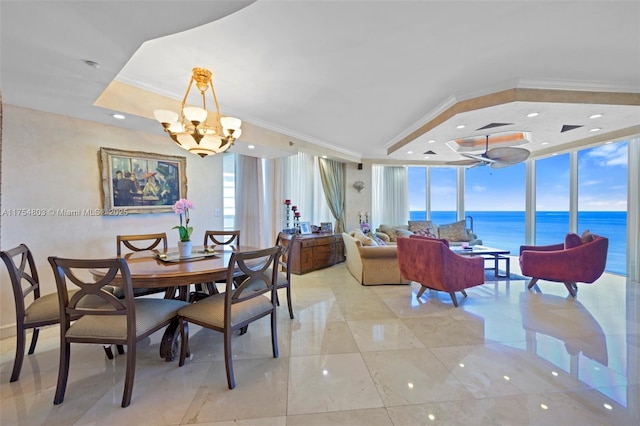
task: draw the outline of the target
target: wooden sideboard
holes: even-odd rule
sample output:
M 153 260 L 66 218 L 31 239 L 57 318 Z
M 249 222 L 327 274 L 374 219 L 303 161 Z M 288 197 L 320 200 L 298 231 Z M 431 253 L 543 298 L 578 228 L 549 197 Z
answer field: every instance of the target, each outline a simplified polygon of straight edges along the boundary
M 299 235 L 294 242 L 294 246 L 291 253 L 291 272 L 295 274 L 303 274 L 330 266 L 345 261 L 344 248 L 344 243 L 341 234 L 333 234 L 322 233 L 318 234 Z M 283 244 L 290 244 L 290 239 L 283 241 Z

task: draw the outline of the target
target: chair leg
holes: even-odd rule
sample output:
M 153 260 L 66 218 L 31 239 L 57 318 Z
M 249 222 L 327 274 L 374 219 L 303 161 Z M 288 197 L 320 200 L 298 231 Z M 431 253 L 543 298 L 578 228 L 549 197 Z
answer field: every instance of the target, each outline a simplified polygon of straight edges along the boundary
M 424 293 L 427 289 L 427 287 L 426 286 L 422 286 L 418 292 L 417 294 L 417 298 L 420 298 Z
M 456 292 L 451 292 L 449 293 L 453 303 L 454 307 L 458 307 L 457 299 L 455 293 Z
M 233 361 L 231 351 L 231 330 L 225 330 L 224 335 L 224 345 L 225 361 L 227 377 L 228 385 L 229 389 L 235 389 L 235 381 L 233 371 Z
M 577 287 L 576 283 L 572 282 L 565 282 L 564 284 L 571 296 L 575 298 L 577 294 Z
M 538 278 L 532 278 L 528 285 L 528 289 L 531 289 L 535 284 L 536 286 L 537 281 L 540 279 Z
M 65 342 L 61 343 L 60 350 L 59 368 L 57 384 L 56 391 L 54 399 L 54 405 L 58 405 L 63 402 L 67 384 L 69 370 L 70 354 L 70 342 Z
M 271 315 L 271 326 L 272 342 L 273 356 L 274 358 L 278 358 L 279 354 L 277 338 L 277 316 L 275 310 Z
M 124 348 L 124 346 L 122 345 L 118 345 L 116 346 L 118 354 L 123 355 L 125 353 Z
M 290 317 L 290 319 L 294 319 L 293 309 L 292 304 L 291 289 L 290 285 L 286 287 L 287 293 L 287 298 L 288 306 Z
M 34 328 L 33 331 L 31 342 L 28 352 L 29 356 L 30 355 L 34 353 L 39 334 L 39 330 L 38 328 Z
M 188 341 L 188 322 L 181 317 L 179 320 L 179 326 L 181 341 L 181 346 L 179 362 L 179 367 L 183 366 L 187 355 Z
M 136 342 L 130 342 L 127 352 L 127 363 L 123 396 L 122 402 L 121 406 L 124 408 L 129 406 L 131 399 L 134 380 L 135 375 L 136 361 Z
M 464 295 L 462 296 L 467 297 L 467 294 L 465 290 L 464 289 L 462 290 L 459 291 Z
M 106 355 L 109 360 L 113 360 L 114 359 L 114 355 L 112 351 L 111 345 L 104 345 L 103 347 Z
M 11 377 L 9 382 L 14 382 L 18 380 L 20 375 L 24 359 L 25 346 L 26 336 L 26 329 L 19 327 L 17 335 L 15 359 Z M 38 329 L 34 329 L 34 331 Z

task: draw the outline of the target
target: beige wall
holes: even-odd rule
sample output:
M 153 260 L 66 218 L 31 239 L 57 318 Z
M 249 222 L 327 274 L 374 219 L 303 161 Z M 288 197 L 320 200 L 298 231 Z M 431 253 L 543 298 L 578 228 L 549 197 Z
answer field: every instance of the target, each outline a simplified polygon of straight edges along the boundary
M 4 250 L 25 242 L 31 249 L 35 256 L 44 293 L 55 292 L 53 274 L 46 258 L 51 255 L 74 257 L 107 257 L 115 255 L 115 235 L 166 232 L 171 247 L 177 244 L 177 231 L 170 229 L 179 222 L 174 213 L 150 214 L 136 214 L 120 217 L 86 217 L 46 215 L 42 216 L 12 215 L 11 209 L 93 209 L 102 207 L 98 150 L 102 147 L 184 156 L 187 160 L 188 198 L 194 202 L 195 208 L 191 213 L 191 222 L 194 227 L 194 241 L 198 242 L 205 229 L 222 228 L 223 218 L 214 216 L 214 209 L 222 209 L 222 156 L 202 158 L 183 150 L 164 135 L 148 134 L 52 114 L 4 105 L 3 110 L 2 176 L 0 225 L 2 230 L 0 247 Z M 11 287 L 3 264 L 0 271 L 0 338 L 14 334 L 15 314 Z
M 358 170 L 356 163 L 346 163 L 345 181 L 346 189 L 345 207 L 346 225 L 347 232 L 359 227 L 358 218 L 358 211 L 367 212 L 371 213 L 372 199 L 372 163 L 369 161 L 363 163 L 363 170 Z M 363 181 L 365 186 L 360 193 L 352 185 L 357 181 Z

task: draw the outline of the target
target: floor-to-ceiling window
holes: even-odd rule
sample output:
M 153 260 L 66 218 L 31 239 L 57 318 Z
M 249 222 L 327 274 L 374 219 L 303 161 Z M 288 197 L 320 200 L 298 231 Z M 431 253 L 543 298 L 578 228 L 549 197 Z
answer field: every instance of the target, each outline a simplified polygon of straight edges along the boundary
M 465 216 L 473 216 L 474 231 L 483 244 L 492 247 L 510 250 L 512 254 L 517 254 L 525 238 L 525 164 L 522 163 L 508 167 L 495 169 L 487 166 L 476 167 L 467 169 L 465 175 Z
M 223 156 L 223 199 L 224 229 L 227 230 L 231 230 L 235 229 L 235 159 L 235 154 L 225 153 Z
M 628 161 L 628 142 L 624 141 L 578 151 L 578 233 L 588 229 L 593 233 L 607 237 L 609 241 L 606 270 L 622 274 L 626 273 L 627 185 Z
M 457 169 L 451 167 L 447 168 L 433 167 L 430 170 L 431 193 L 430 191 L 431 220 L 436 224 L 450 223 L 456 221 L 457 215 L 457 205 L 456 201 L 457 191 L 456 187 L 457 183 Z
M 560 154 L 536 161 L 536 206 L 535 218 L 536 222 L 535 245 L 542 245 L 556 244 L 564 241 L 564 237 L 570 228 L 569 216 L 570 212 L 570 169 L 569 154 Z
M 407 171 L 408 175 L 408 184 L 409 202 L 410 220 L 426 220 L 427 216 L 427 168 L 422 166 L 410 166 Z

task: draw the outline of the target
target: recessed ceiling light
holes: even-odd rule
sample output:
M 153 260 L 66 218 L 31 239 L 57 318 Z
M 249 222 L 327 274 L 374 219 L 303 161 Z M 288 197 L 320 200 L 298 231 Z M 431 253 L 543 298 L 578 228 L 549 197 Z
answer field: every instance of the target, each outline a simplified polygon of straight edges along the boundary
M 429 159 L 431 157 L 427 156 L 422 157 L 425 159 Z
M 543 141 L 545 142 L 541 142 L 541 145 L 547 145 L 551 142 L 547 141 Z
M 328 157 L 326 155 L 322 155 L 322 158 L 326 159 Z
M 552 156 L 557 156 L 558 154 L 559 153 L 554 153 L 556 152 L 552 153 Z
M 407 154 L 413 154 L 413 151 L 409 150 L 411 151 L 407 151 Z
M 426 143 L 432 144 L 430 143 L 435 143 L 436 141 L 432 139 L 433 140 L 430 140 Z
M 601 130 L 601 128 L 594 128 L 590 129 L 590 132 L 596 132 Z
M 611 144 L 614 142 L 612 141 L 609 141 L 605 142 L 605 145 Z
M 248 149 L 255 149 L 255 145 L 248 145 Z
M 527 114 L 527 117 L 531 118 L 534 117 L 538 116 L 540 114 L 537 112 L 534 112 Z
M 598 114 L 594 114 L 588 117 L 591 119 L 593 119 L 602 117 L 603 114 L 597 113 Z
M 119 114 L 115 113 L 116 114 L 112 114 L 112 117 L 116 119 L 122 120 L 126 118 L 125 117 L 123 114 Z
M 458 129 L 462 129 L 466 127 L 466 125 L 462 124 L 455 127 Z

